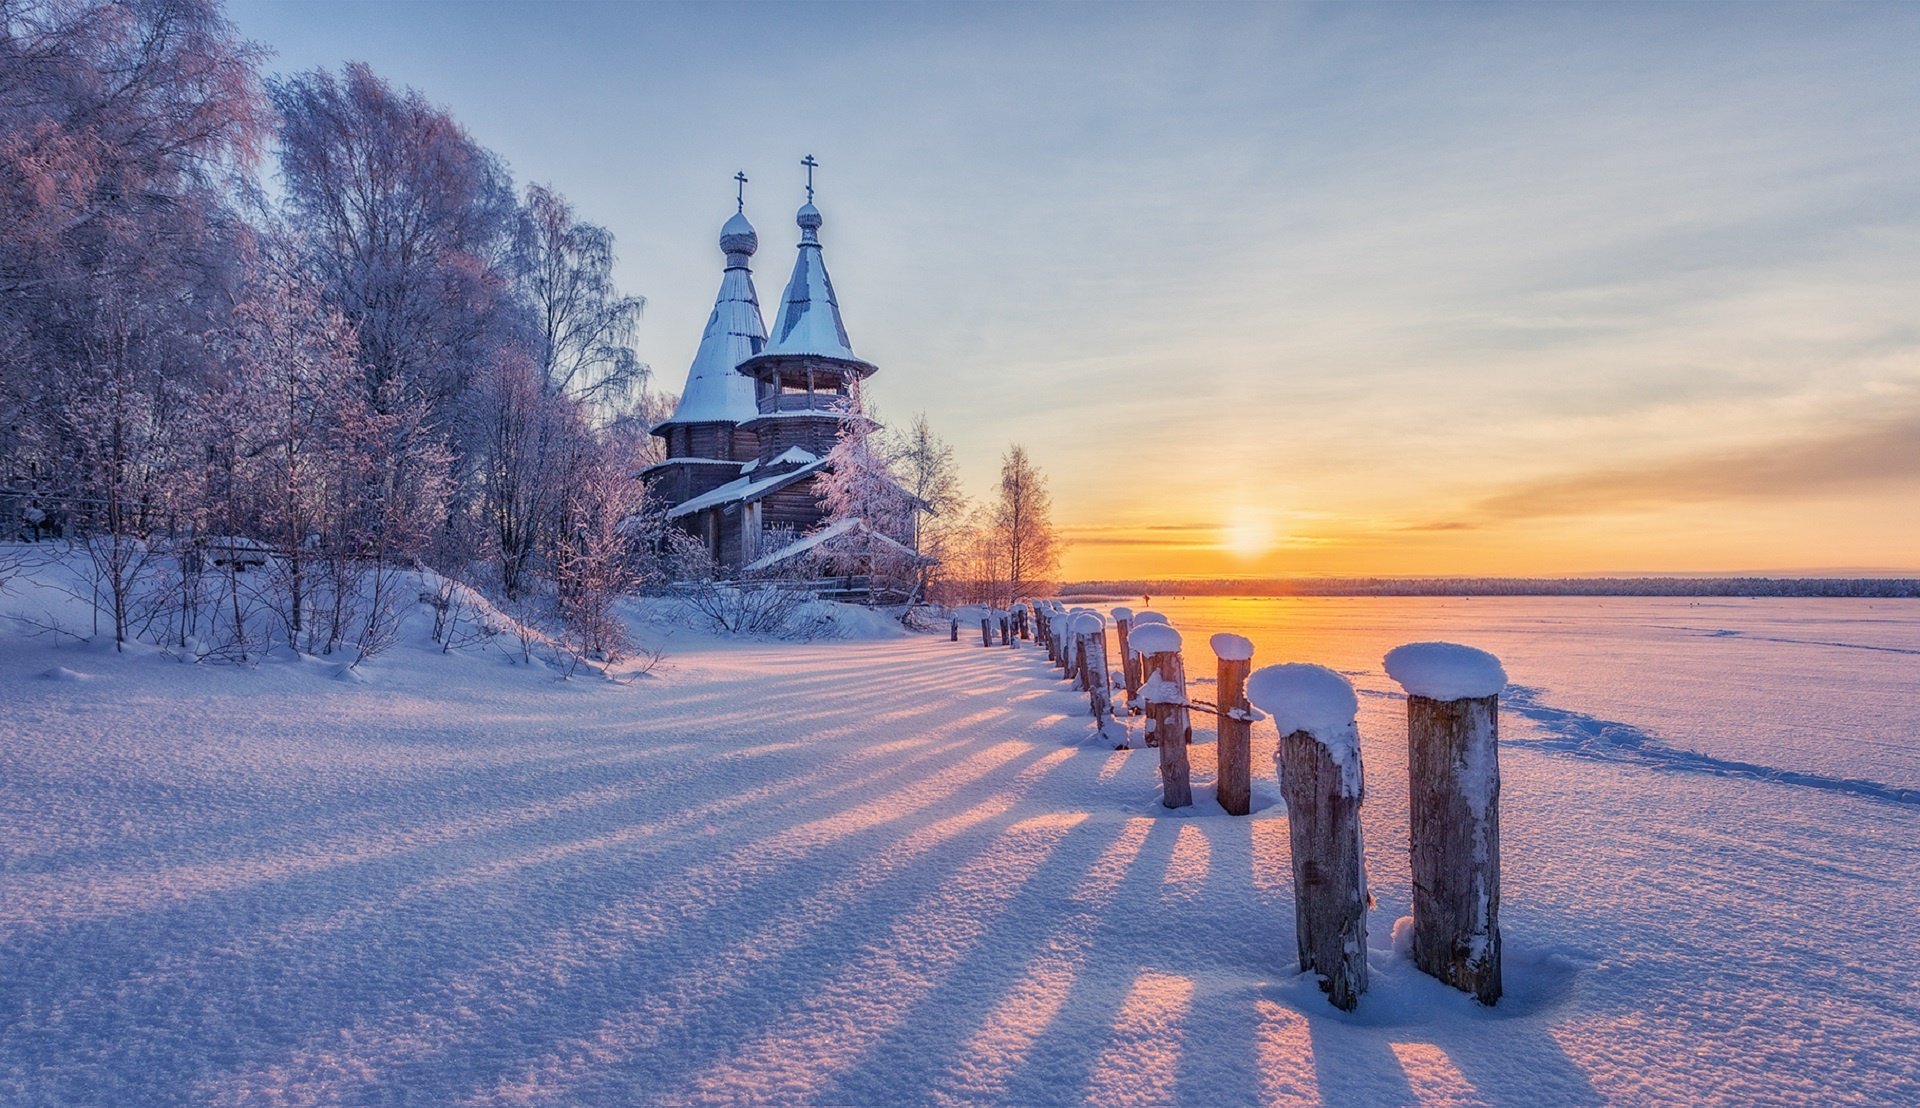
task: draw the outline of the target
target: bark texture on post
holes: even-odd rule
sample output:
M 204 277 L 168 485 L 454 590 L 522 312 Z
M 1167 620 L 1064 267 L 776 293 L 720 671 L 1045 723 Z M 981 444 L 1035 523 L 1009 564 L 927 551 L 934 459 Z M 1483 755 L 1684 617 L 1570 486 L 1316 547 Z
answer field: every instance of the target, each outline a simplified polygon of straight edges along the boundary
M 1251 668 L 1251 659 L 1220 656 L 1217 660 L 1217 721 L 1218 799 L 1223 809 L 1231 815 L 1244 816 L 1250 812 L 1250 729 L 1244 685 Z
M 1408 699 L 1411 864 L 1413 887 L 1413 958 L 1419 969 L 1491 1006 L 1501 997 L 1500 885 L 1498 735 L 1498 695 L 1444 701 L 1413 694 Z
M 1106 652 L 1104 631 L 1088 638 L 1087 668 L 1089 681 L 1090 709 L 1098 729 L 1104 732 L 1106 723 L 1112 715 L 1110 677 Z
M 1121 658 L 1123 681 L 1129 708 L 1136 710 L 1137 695 L 1141 680 L 1141 666 L 1130 646 L 1130 632 L 1134 616 L 1128 608 L 1115 608 L 1113 614 L 1117 639 L 1117 647 Z
M 950 621 L 950 641 L 957 642 L 959 639 L 959 618 L 953 617 Z
M 991 616 L 983 615 L 980 621 L 980 626 L 982 637 L 983 646 L 988 647 L 992 646 Z
M 1323 743 L 1304 730 L 1280 736 L 1277 752 L 1282 788 L 1287 806 L 1295 893 L 1297 951 L 1301 970 L 1318 974 L 1332 1004 L 1351 1012 L 1369 985 L 1365 920 L 1368 904 L 1359 813 L 1363 792 L 1345 787 L 1342 770 Z
M 1317 664 L 1286 664 L 1261 668 L 1247 679 L 1247 695 L 1252 704 L 1273 718 L 1279 737 L 1275 755 L 1288 815 L 1296 912 L 1296 948 L 1301 970 L 1316 973 L 1334 1006 L 1351 1012 L 1368 986 L 1366 915 L 1370 905 L 1366 880 L 1360 810 L 1364 795 L 1364 773 L 1355 722 L 1358 704 L 1350 680 Z
M 1177 650 L 1148 654 L 1143 661 L 1146 677 L 1141 690 L 1147 716 L 1147 744 L 1158 747 L 1164 806 L 1170 808 L 1190 807 L 1192 800 L 1188 752 L 1191 730 L 1181 654 Z

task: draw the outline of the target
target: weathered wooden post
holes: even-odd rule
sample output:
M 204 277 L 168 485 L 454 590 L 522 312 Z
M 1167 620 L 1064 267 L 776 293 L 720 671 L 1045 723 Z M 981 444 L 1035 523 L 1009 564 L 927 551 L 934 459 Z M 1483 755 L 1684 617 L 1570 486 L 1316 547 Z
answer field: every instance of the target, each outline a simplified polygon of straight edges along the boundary
M 1002 611 L 1000 615 L 1000 627 L 1002 644 L 1011 648 L 1015 646 L 1014 623 L 1015 617 L 1013 611 Z
M 1246 689 L 1252 704 L 1273 718 L 1280 737 L 1275 757 L 1288 813 L 1296 908 L 1296 937 L 1300 970 L 1317 973 L 1334 1006 L 1351 1012 L 1368 986 L 1366 919 L 1368 899 L 1359 813 L 1365 790 L 1356 726 L 1357 698 L 1348 679 L 1325 667 L 1298 663 L 1265 667 L 1251 674 Z
M 1116 628 L 1117 646 L 1120 655 L 1125 693 L 1130 711 L 1138 711 L 1135 704 L 1141 678 L 1139 662 L 1130 645 L 1130 634 L 1134 613 L 1130 608 L 1122 606 L 1112 608 L 1112 617 Z
M 1071 636 L 1071 617 L 1078 609 L 1055 612 L 1052 626 L 1056 647 L 1056 662 L 1066 679 L 1072 680 L 1075 662 Z
M 959 625 L 960 621 L 957 612 L 950 614 L 950 641 L 957 642 L 959 639 Z
M 1216 704 L 1217 708 L 1217 796 L 1222 808 L 1231 815 L 1242 816 L 1250 812 L 1250 717 L 1243 687 L 1251 668 L 1253 645 L 1247 638 L 1234 634 L 1221 633 L 1212 636 L 1210 644 L 1217 658 Z
M 1169 625 L 1149 625 L 1135 629 L 1132 642 L 1142 655 L 1145 674 L 1140 691 L 1147 718 L 1147 744 L 1158 747 L 1164 806 L 1173 809 L 1192 805 L 1188 752 L 1191 730 L 1181 653 L 1181 635 Z
M 1050 613 L 1045 602 L 1036 602 L 1034 609 L 1034 629 L 1035 641 L 1043 647 L 1047 652 L 1050 661 L 1052 657 L 1052 649 L 1050 636 L 1048 632 Z
M 1413 958 L 1419 969 L 1491 1006 L 1501 997 L 1498 698 L 1508 679 L 1497 657 L 1484 651 L 1448 642 L 1404 644 L 1385 655 L 1385 669 L 1408 694 L 1411 865 L 1413 889 Z
M 982 607 L 979 611 L 979 623 L 982 636 L 982 643 L 985 648 L 993 646 L 992 637 L 992 609 Z
M 1087 611 L 1074 616 L 1075 631 L 1084 662 L 1082 669 L 1083 690 L 1089 693 L 1090 709 L 1098 729 L 1104 733 L 1106 723 L 1111 715 L 1111 693 L 1105 646 L 1105 621 L 1097 612 Z

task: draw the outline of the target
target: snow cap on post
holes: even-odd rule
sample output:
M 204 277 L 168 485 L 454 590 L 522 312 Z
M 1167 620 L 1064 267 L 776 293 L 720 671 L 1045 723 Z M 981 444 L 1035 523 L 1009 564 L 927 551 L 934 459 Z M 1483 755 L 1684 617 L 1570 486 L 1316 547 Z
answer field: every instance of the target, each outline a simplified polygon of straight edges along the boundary
M 1093 634 L 1103 632 L 1105 628 L 1105 620 L 1095 611 L 1081 611 L 1074 613 L 1069 622 L 1069 629 L 1075 633 L 1082 634 Z
M 1422 642 L 1403 645 L 1388 652 L 1383 660 L 1386 671 L 1410 695 L 1445 701 L 1498 695 L 1507 685 L 1507 675 L 1497 657 L 1477 648 L 1445 642 Z
M 1170 620 L 1162 613 L 1150 610 L 1137 613 L 1134 618 L 1135 624 L 1140 625 L 1156 624 L 1170 627 Z
M 1219 633 L 1211 636 L 1210 645 L 1217 658 L 1232 661 L 1247 661 L 1253 657 L 1253 644 L 1245 637 L 1230 633 Z
M 1135 651 L 1143 655 L 1176 652 L 1182 648 L 1182 640 L 1178 631 L 1166 624 L 1149 624 L 1143 627 L 1136 627 L 1129 635 L 1129 645 Z
M 1362 785 L 1359 744 L 1356 727 L 1357 697 L 1348 678 L 1326 667 L 1301 662 L 1264 667 L 1250 674 L 1245 691 L 1250 703 L 1272 718 L 1281 737 L 1300 732 L 1307 734 L 1325 748 L 1335 764 L 1341 768 L 1342 783 L 1349 796 L 1359 796 Z
M 1111 617 L 1116 621 L 1124 621 L 1131 620 L 1134 614 L 1131 608 L 1123 606 L 1116 606 L 1111 611 Z

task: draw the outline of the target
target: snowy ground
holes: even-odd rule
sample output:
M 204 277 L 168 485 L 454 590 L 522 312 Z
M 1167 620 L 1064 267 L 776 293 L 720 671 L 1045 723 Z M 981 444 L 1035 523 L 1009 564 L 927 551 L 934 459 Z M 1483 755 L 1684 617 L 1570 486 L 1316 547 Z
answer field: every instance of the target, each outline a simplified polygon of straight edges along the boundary
M 666 669 L 627 685 L 565 682 L 491 656 L 447 657 L 407 645 L 342 681 L 333 665 L 193 666 L 0 633 L 0 1103 L 1163 1103 L 1920 1102 L 1920 603 L 1793 601 L 1567 600 L 1168 602 L 1192 644 L 1227 629 L 1254 639 L 1256 661 L 1317 660 L 1354 673 L 1367 771 L 1375 988 L 1348 1017 L 1295 975 L 1284 812 L 1231 820 L 1212 803 L 1210 734 L 1195 745 L 1197 807 L 1179 815 L 1157 807 L 1153 752 L 1089 745 L 1083 700 L 1054 679 L 1038 652 L 899 636 L 799 645 L 673 637 Z M 1379 658 L 1393 644 L 1456 637 L 1500 653 L 1518 688 L 1503 717 L 1506 1000 L 1490 1011 L 1419 976 L 1385 949 L 1391 921 L 1408 910 L 1403 711 Z M 1254 762 L 1270 802 L 1273 733 L 1259 725 Z

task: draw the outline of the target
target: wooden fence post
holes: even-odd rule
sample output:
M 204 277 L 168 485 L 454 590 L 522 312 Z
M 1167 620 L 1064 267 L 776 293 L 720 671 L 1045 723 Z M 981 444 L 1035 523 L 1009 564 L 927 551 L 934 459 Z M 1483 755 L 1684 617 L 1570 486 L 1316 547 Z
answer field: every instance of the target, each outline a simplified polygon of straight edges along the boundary
M 1138 712 L 1136 701 L 1141 679 L 1140 664 L 1130 645 L 1130 632 L 1134 615 L 1131 609 L 1126 607 L 1116 607 L 1111 610 L 1116 629 L 1117 647 L 1120 655 L 1123 679 L 1129 710 Z
M 1104 619 L 1096 612 L 1086 611 L 1073 616 L 1078 650 L 1082 659 L 1081 673 L 1083 690 L 1089 693 L 1090 711 L 1095 720 L 1097 729 L 1105 734 L 1107 721 L 1112 715 L 1110 679 L 1107 668 Z
M 1398 647 L 1385 656 L 1386 671 L 1407 691 L 1410 792 L 1410 839 L 1413 892 L 1413 960 L 1422 971 L 1493 1006 L 1501 996 L 1498 698 L 1507 678 L 1497 658 L 1485 651 L 1450 643 L 1416 643 Z
M 1250 720 L 1244 685 L 1251 668 L 1253 644 L 1242 636 L 1222 633 L 1213 635 L 1210 644 L 1217 658 L 1216 704 L 1217 708 L 1217 796 L 1222 808 L 1231 815 L 1244 816 L 1250 812 Z
M 1334 1006 L 1351 1012 L 1368 986 L 1366 919 L 1368 900 L 1359 814 L 1364 792 L 1364 778 L 1355 722 L 1358 701 L 1347 678 L 1324 667 L 1302 663 L 1264 667 L 1250 675 L 1247 692 L 1253 704 L 1272 717 L 1280 734 L 1276 759 L 1288 815 L 1295 894 L 1297 950 L 1301 971 L 1317 973 Z
M 957 642 L 959 639 L 959 618 L 957 614 L 953 614 L 950 618 L 950 641 Z
M 1170 626 L 1138 627 L 1133 636 L 1134 645 L 1142 653 L 1145 676 L 1141 689 L 1147 720 L 1147 744 L 1158 747 L 1164 806 L 1173 809 L 1192 805 L 1188 752 L 1191 730 L 1181 652 L 1181 635 Z
M 983 646 L 992 647 L 992 621 L 991 610 L 982 608 L 980 614 L 980 628 Z

